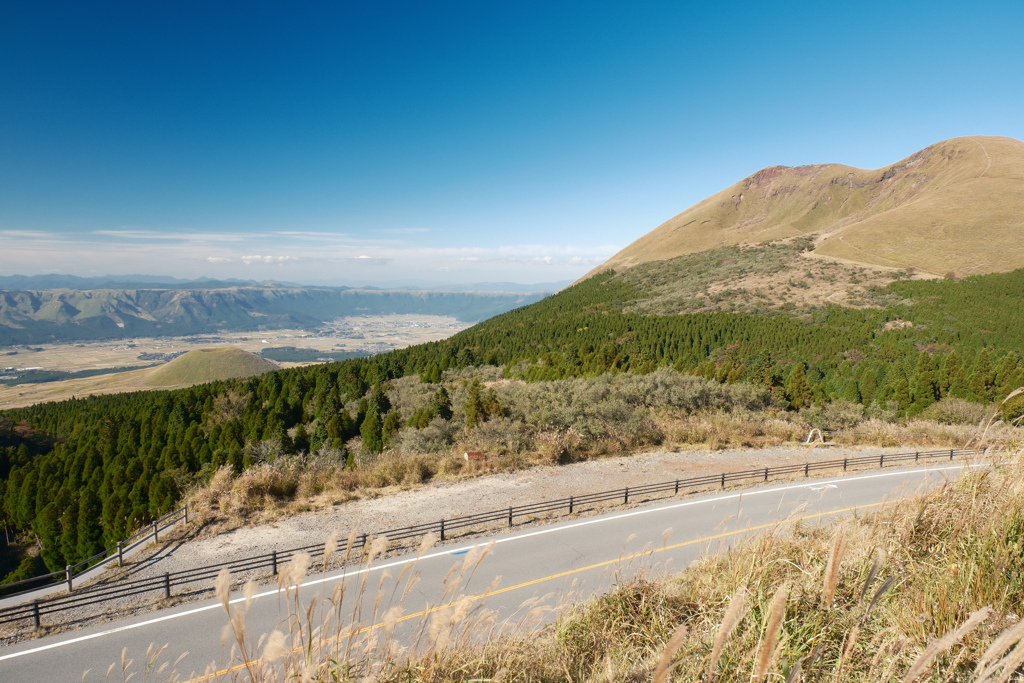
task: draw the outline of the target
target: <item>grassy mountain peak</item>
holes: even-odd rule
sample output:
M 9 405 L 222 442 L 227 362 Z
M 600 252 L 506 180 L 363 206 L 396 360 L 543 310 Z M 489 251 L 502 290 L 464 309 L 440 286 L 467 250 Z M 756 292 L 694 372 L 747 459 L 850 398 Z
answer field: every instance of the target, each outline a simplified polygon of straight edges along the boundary
M 941 141 L 882 169 L 868 170 L 837 164 L 767 167 L 684 211 L 624 248 L 587 276 L 731 245 L 752 244 L 810 235 L 816 239 L 810 254 L 870 266 L 959 276 L 1008 271 L 1024 266 L 1024 245 L 1019 238 L 1024 224 L 1024 142 L 1006 137 L 972 136 Z

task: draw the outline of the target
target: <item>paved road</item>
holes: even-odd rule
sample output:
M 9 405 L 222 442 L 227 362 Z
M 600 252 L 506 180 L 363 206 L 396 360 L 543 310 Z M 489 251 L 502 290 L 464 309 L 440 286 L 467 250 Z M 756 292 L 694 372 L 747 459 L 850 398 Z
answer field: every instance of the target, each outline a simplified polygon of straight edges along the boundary
M 402 613 L 396 624 L 397 639 L 412 642 L 421 624 L 456 596 L 474 596 L 470 607 L 483 605 L 500 619 L 522 620 L 537 601 L 549 604 L 584 597 L 604 590 L 637 572 L 681 568 L 703 554 L 716 551 L 749 534 L 771 530 L 784 521 L 803 520 L 813 524 L 834 515 L 873 510 L 891 500 L 913 494 L 959 476 L 966 465 L 874 472 L 826 480 L 814 480 L 663 502 L 636 509 L 577 519 L 502 535 L 469 544 L 444 546 L 426 551 L 417 559 L 414 554 L 389 558 L 364 567 L 308 576 L 298 596 L 302 604 L 319 603 L 342 583 L 347 589 L 343 620 L 379 629 L 381 618 L 394 603 L 401 602 Z M 149 644 L 168 645 L 158 662 L 171 661 L 188 652 L 174 667 L 184 681 L 212 665 L 219 669 L 233 664 L 220 639 L 227 620 L 220 602 L 211 598 L 118 621 L 0 648 L 0 680 L 8 683 L 50 681 L 104 681 L 110 664 L 120 661 L 123 647 L 141 672 Z M 288 608 L 279 590 L 263 590 L 252 597 L 248 620 L 250 633 L 265 633 L 275 628 Z M 353 620 L 348 604 L 359 605 L 360 617 Z M 233 595 L 236 610 L 245 598 Z M 455 577 L 444 579 L 457 566 Z M 120 680 L 120 670 L 110 680 Z

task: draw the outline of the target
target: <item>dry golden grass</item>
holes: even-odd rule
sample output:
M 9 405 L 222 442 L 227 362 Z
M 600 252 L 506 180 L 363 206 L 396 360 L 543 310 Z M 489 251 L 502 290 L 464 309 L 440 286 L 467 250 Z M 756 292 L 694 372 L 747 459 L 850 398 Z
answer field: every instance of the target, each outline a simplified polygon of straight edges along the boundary
M 910 275 L 904 271 L 838 263 L 830 259 L 812 258 L 813 238 L 799 238 L 755 245 L 722 247 L 671 259 L 647 262 L 628 269 L 617 275 L 617 279 L 640 290 L 645 294 L 626 308 L 627 312 L 655 315 L 671 315 L 714 311 L 758 314 L 777 309 L 793 312 L 831 304 L 859 308 L 888 306 L 898 302 L 900 298 L 882 288 L 901 278 L 922 278 L 921 274 Z
M 181 386 L 264 374 L 279 368 L 278 364 L 237 347 L 228 347 L 196 349 L 151 370 L 144 380 L 146 385 L 156 388 Z
M 354 499 L 373 497 L 416 487 L 434 480 L 454 481 L 525 469 L 533 466 L 562 464 L 650 451 L 648 443 L 634 443 L 616 435 L 587 439 L 569 429 L 539 432 L 534 449 L 469 463 L 459 455 L 476 444 L 458 442 L 446 454 L 409 454 L 386 452 L 352 468 L 336 457 L 282 458 L 274 462 L 258 464 L 237 475 L 228 467 L 221 467 L 206 484 L 191 491 L 186 500 L 197 521 L 210 532 L 268 522 L 288 515 L 325 508 Z M 795 415 L 748 412 L 708 412 L 680 417 L 665 413 L 653 416 L 649 429 L 659 435 L 658 448 L 665 450 L 765 448 L 799 445 L 806 437 L 810 426 Z M 840 445 L 920 448 L 960 448 L 969 443 L 976 445 L 983 428 L 976 425 L 951 425 L 924 420 L 900 424 L 871 419 L 835 438 Z M 987 442 L 1011 437 L 1013 428 L 1000 424 L 990 428 Z
M 363 600 L 375 590 L 365 579 L 350 596 L 338 588 L 323 615 L 298 602 L 290 587 L 299 584 L 309 565 L 301 560 L 281 573 L 289 607 L 278 628 L 267 635 L 248 634 L 243 608 L 227 611 L 227 641 L 234 644 L 233 669 L 209 680 L 252 681 L 378 681 L 382 683 L 494 680 L 538 683 L 616 681 L 1018 681 L 1024 657 L 1024 572 L 1020 553 L 1024 543 L 1024 466 L 1018 453 L 932 493 L 891 503 L 872 515 L 845 519 L 832 526 L 784 525 L 782 530 L 746 541 L 727 553 L 713 555 L 675 576 L 653 580 L 642 575 L 582 605 L 564 610 L 556 622 L 534 635 L 536 611 L 516 626 L 500 624 L 460 588 L 481 559 L 471 556 L 443 585 L 432 611 L 416 617 L 418 625 L 400 648 L 391 637 L 402 617 L 401 598 L 415 582 L 414 571 L 399 578 L 398 599 Z M 376 543 L 362 560 L 370 561 L 385 549 Z
M 52 382 L 6 386 L 0 386 L 0 403 L 5 409 L 30 405 L 43 402 L 65 400 L 75 396 L 79 397 L 160 389 L 175 389 L 216 380 L 257 375 L 279 368 L 277 364 L 235 347 L 223 347 L 193 350 L 161 366 L 104 375 Z
M 702 201 L 638 239 L 585 277 L 613 268 L 618 270 L 649 261 L 662 260 L 727 245 L 756 243 L 810 234 L 821 236 L 815 254 L 874 266 L 901 269 L 911 268 L 941 276 L 949 272 L 964 275 L 1006 271 L 1024 267 L 1024 249 L 1019 238 L 1024 219 L 1024 143 L 1010 138 L 971 136 L 938 143 L 883 169 L 865 170 L 834 164 L 767 168 Z

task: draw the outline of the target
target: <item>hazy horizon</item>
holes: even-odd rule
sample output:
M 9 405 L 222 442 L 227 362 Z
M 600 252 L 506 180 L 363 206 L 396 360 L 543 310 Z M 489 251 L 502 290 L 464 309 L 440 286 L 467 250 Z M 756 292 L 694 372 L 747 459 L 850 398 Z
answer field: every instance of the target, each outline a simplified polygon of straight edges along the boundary
M 258 285 L 277 284 L 287 287 L 335 287 L 404 290 L 449 289 L 453 291 L 518 292 L 556 291 L 570 284 L 571 280 L 548 282 L 468 282 L 396 280 L 373 283 L 320 281 L 313 279 L 298 281 L 267 279 L 216 278 L 205 276 L 194 278 L 180 278 L 159 273 L 149 274 L 132 273 L 118 274 L 105 274 L 97 276 L 81 276 L 69 273 L 50 272 L 28 275 L 20 273 L 0 274 L 0 289 L 16 289 L 21 287 L 20 281 L 25 280 L 28 285 L 34 280 L 55 281 L 71 278 L 79 279 L 87 283 L 91 281 L 130 284 L 177 285 L 206 282 L 235 283 L 242 285 Z
M 852 8 L 801 3 L 522 3 L 500 6 L 458 1 L 435 7 L 412 2 L 275 4 L 263 3 L 89 4 L 47 1 L 9 6 L 0 32 L 0 275 L 66 273 L 84 277 L 135 273 L 356 286 L 452 286 L 486 282 L 548 283 L 574 280 L 668 218 L 765 166 L 836 162 L 864 168 L 881 168 L 945 138 L 978 134 L 1024 138 L 1024 57 L 1017 34 L 1024 6 L 1009 1 L 883 3 L 871 0 Z

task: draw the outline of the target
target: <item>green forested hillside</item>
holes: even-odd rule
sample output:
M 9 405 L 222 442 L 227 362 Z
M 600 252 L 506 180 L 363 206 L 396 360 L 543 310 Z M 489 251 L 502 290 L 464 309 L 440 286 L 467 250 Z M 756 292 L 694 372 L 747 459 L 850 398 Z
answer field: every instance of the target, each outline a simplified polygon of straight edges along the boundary
M 650 282 L 604 273 L 530 306 L 507 312 L 447 339 L 367 358 L 273 372 L 256 378 L 213 383 L 182 390 L 91 397 L 9 411 L 0 416 L 0 512 L 9 528 L 40 541 L 44 563 L 52 569 L 86 556 L 124 536 L 130 529 L 172 508 L 187 486 L 208 477 L 222 464 L 242 470 L 262 457 L 255 444 L 274 441 L 285 454 L 329 449 L 343 459 L 350 439 L 361 436 L 363 452 L 380 450 L 404 419 L 388 398 L 388 381 L 415 374 L 430 384 L 405 428 L 421 430 L 453 418 L 441 380 L 443 371 L 478 365 L 500 366 L 505 376 L 537 381 L 611 373 L 643 373 L 666 367 L 727 383 L 750 382 L 771 393 L 778 405 L 793 410 L 838 399 L 881 406 L 899 415 L 915 415 L 947 395 L 987 403 L 1024 384 L 1024 315 L 1024 271 L 954 280 L 894 282 L 878 296 L 893 303 L 885 308 L 806 307 L 796 311 L 779 309 L 758 314 L 716 311 L 678 315 L 645 315 L 632 313 L 657 292 Z M 502 411 L 483 386 L 459 388 L 457 419 L 479 420 Z M 449 373 L 448 389 L 457 388 Z

